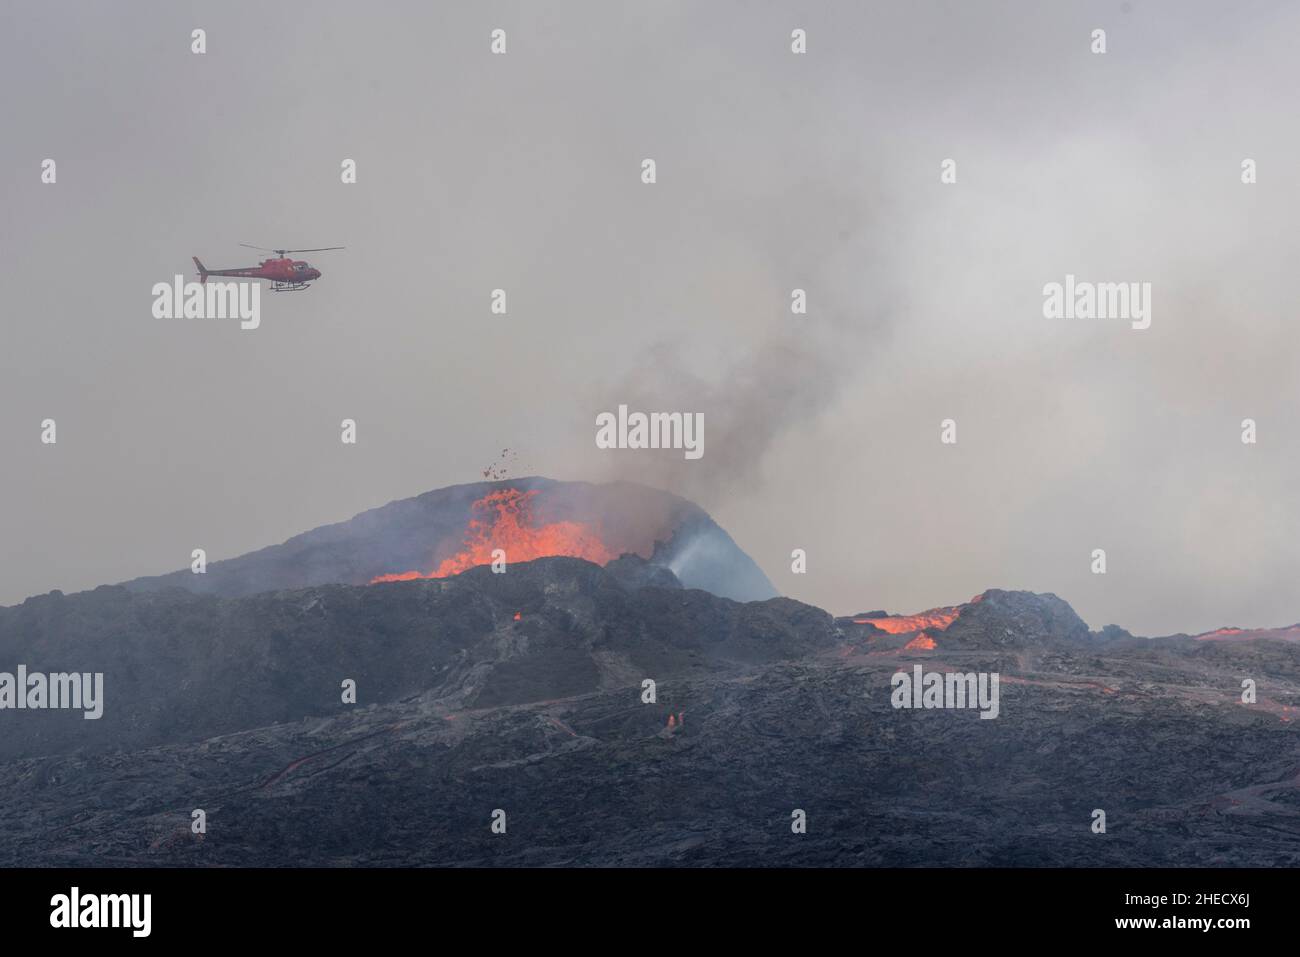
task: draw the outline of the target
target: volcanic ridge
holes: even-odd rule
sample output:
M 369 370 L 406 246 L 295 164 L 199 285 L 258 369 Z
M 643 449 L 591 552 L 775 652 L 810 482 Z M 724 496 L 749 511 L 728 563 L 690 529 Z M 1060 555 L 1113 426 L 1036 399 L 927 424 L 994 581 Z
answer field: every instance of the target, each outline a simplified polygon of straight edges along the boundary
M 695 865 L 1035 866 L 1294 865 L 1300 862 L 1299 627 L 1140 639 L 1113 625 L 1094 632 L 1057 596 L 991 589 L 961 604 L 906 616 L 876 611 L 841 617 L 778 595 L 756 564 L 695 504 L 633 484 L 594 485 L 535 478 L 455 487 L 404 500 L 229 561 L 67 596 L 55 591 L 0 610 L 3 659 L 47 671 L 103 672 L 104 716 L 34 710 L 0 712 L 0 866 Z M 958 710 L 901 710 L 891 705 L 891 676 L 921 663 L 926 671 L 1000 674 L 1002 699 L 996 721 Z M 507 834 L 489 830 L 495 808 L 508 812 Z M 791 832 L 793 810 L 807 813 L 807 834 Z M 1095 808 L 1107 811 L 1107 833 L 1090 828 Z M 194 808 L 206 813 L 204 833 L 191 829 Z M 354 681 L 357 703 L 345 703 L 340 687 Z M 1258 691 L 1243 704 L 1245 679 Z

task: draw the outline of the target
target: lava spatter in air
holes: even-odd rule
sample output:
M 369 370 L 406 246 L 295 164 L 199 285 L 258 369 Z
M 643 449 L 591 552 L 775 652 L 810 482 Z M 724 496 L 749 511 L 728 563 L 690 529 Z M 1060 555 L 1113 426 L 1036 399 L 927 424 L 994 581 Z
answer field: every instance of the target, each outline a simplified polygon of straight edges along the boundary
M 370 583 L 449 577 L 479 565 L 492 564 L 494 550 L 501 549 L 510 563 L 522 562 L 550 556 L 578 557 L 603 565 L 618 557 L 604 542 L 595 528 L 583 523 L 571 521 L 539 523 L 532 512 L 537 490 L 502 489 L 490 493 L 473 503 L 464 541 L 459 550 L 430 571 L 415 570 L 377 576 Z

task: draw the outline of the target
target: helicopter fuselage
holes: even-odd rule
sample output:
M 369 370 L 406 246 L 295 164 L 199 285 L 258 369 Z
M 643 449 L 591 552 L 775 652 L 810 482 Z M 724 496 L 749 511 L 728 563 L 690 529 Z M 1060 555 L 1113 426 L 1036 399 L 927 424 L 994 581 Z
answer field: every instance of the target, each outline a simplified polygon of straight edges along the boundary
M 300 284 L 320 278 L 321 272 L 305 261 L 297 261 L 282 257 L 263 260 L 255 267 L 246 267 L 223 269 L 205 269 L 206 275 L 258 279 L 263 279 L 278 283 Z
M 262 259 L 257 266 L 219 269 L 207 269 L 196 256 L 192 257 L 199 274 L 200 283 L 205 284 L 210 276 L 269 280 L 272 284 L 271 291 L 299 291 L 309 288 L 309 283 L 321 277 L 321 272 L 306 261 L 289 259 L 287 254 L 301 252 L 317 252 L 345 248 L 337 245 L 336 247 L 315 247 L 307 249 L 265 249 L 275 253 L 275 258 Z M 240 245 L 255 249 L 265 248 L 242 243 Z

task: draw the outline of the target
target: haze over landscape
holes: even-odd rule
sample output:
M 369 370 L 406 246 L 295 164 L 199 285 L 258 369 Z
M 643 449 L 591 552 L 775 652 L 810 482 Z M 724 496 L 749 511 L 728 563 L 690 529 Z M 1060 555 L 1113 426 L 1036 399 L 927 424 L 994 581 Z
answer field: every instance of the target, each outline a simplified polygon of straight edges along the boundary
M 1266 2 L 575 3 L 163 4 L 9 4 L 0 9 L 0 210 L 5 341 L 0 346 L 0 868 L 155 868 L 159 917 L 194 925 L 181 867 L 228 874 L 232 868 L 855 868 L 898 868 L 926 867 L 916 889 L 892 869 L 868 895 L 906 927 L 908 911 L 968 929 L 1014 900 L 1017 930 L 1070 926 L 1144 926 L 1250 928 L 1242 871 L 1300 865 L 1300 627 L 1295 327 L 1297 6 Z M 105 928 L 153 905 L 99 869 L 51 893 L 25 872 L 3 896 L 15 926 Z M 316 911 L 423 915 L 445 887 L 375 903 L 292 879 L 259 891 L 241 871 L 221 904 L 236 930 Z M 241 315 L 200 318 L 234 278 Z M 1088 885 L 1020 868 L 1108 869 Z M 981 868 L 961 885 L 933 883 L 943 868 Z M 599 899 L 546 879 L 562 905 Z
M 963 602 L 991 587 L 1058 593 L 1095 629 L 1113 621 L 1140 635 L 1288 625 L 1300 618 L 1295 293 L 1298 130 L 1292 123 L 1300 8 L 1280 3 L 850 4 L 526 4 L 357 6 L 331 1 L 310 6 L 141 4 L 129 20 L 110 7 L 6 3 L 0 11 L 0 81 L 15 94 L 0 101 L 0 275 L 7 329 L 0 355 L 0 435 L 5 451 L 0 509 L 0 604 L 183 568 L 195 546 L 225 559 L 426 490 L 473 481 L 509 447 L 512 474 L 584 480 L 633 479 L 685 496 L 709 512 L 782 593 L 842 615 L 877 607 L 903 613 Z M 265 297 L 261 328 L 153 319 L 149 287 L 178 273 L 256 261 L 240 244 L 348 247 L 311 257 L 324 278 L 303 294 Z M 599 451 L 594 416 L 619 406 L 704 412 L 706 453 Z M 1042 286 L 1066 276 L 1153 283 L 1153 324 L 1043 318 Z M 509 31 L 508 56 L 487 53 L 492 28 Z M 489 292 L 508 289 L 509 315 L 489 314 Z M 790 55 L 790 29 L 808 30 L 809 54 Z M 957 419 L 959 444 L 939 444 L 940 420 Z M 1088 33 L 1107 28 L 1108 54 L 1089 54 Z M 358 421 L 358 445 L 339 444 L 339 421 Z M 40 444 L 39 422 L 58 419 L 58 445 Z M 789 314 L 794 287 L 808 290 L 808 316 Z M 808 574 L 790 574 L 791 549 L 807 549 Z M 657 159 L 659 183 L 638 181 L 643 157 Z M 1240 183 L 1242 158 L 1258 160 L 1259 183 Z M 58 160 L 57 185 L 39 183 L 43 158 Z M 939 184 L 939 163 L 956 158 L 958 183 Z M 189 53 L 193 27 L 207 29 L 208 53 Z M 1107 549 L 1108 574 L 1090 574 L 1092 549 Z M 1245 417 L 1259 422 L 1258 445 L 1239 441 Z M 357 184 L 339 183 L 342 159 L 357 160 Z

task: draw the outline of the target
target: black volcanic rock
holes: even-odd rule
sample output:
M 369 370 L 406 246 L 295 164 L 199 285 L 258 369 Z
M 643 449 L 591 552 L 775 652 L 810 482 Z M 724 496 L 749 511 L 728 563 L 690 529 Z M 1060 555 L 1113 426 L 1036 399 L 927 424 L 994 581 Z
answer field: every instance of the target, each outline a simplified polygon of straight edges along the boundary
M 788 598 L 743 604 L 679 585 L 661 565 L 625 555 L 604 567 L 568 557 L 513 564 L 502 575 L 483 565 L 452 578 L 357 586 L 333 584 L 233 598 L 109 587 L 71 596 L 49 594 L 0 611 L 0 667 L 105 671 L 105 715 L 89 723 L 75 713 L 0 711 L 0 866 L 104 865 L 185 866 L 637 865 L 654 866 L 1297 866 L 1300 858 L 1296 764 L 1300 735 L 1300 646 L 1294 642 L 1127 638 L 1108 629 L 1093 637 L 1067 604 L 1054 596 L 992 590 L 964 607 L 933 649 L 908 649 L 905 635 L 877 636 Z M 1001 674 L 1001 700 L 995 721 L 960 709 L 910 710 L 891 706 L 892 674 L 916 667 Z M 487 824 L 495 807 L 509 812 L 508 835 L 492 835 Z M 357 680 L 359 704 L 341 703 L 339 682 Z M 1258 682 L 1257 703 L 1239 700 L 1244 677 Z M 1108 833 L 1091 833 L 1092 810 L 1107 811 Z M 207 812 L 207 834 L 189 831 L 194 808 Z M 795 807 L 808 813 L 808 833 L 790 832 Z M 646 678 L 656 681 L 657 700 L 642 698 Z
M 1091 637 L 1099 641 L 1116 642 L 1130 642 L 1134 640 L 1134 636 L 1128 631 L 1114 624 L 1108 624 L 1102 628 L 1099 632 L 1093 632 Z
M 743 604 L 682 586 L 664 569 L 627 555 L 611 571 L 579 559 L 556 557 L 510 565 L 503 575 L 483 565 L 453 577 L 355 586 L 333 585 L 231 598 L 195 595 L 179 589 L 141 593 L 111 585 L 73 596 L 43 596 L 0 611 L 0 645 L 5 661 L 39 671 L 104 672 L 105 716 L 88 722 L 77 712 L 5 711 L 8 733 L 0 738 L 0 759 L 89 748 L 134 748 L 204 738 L 339 711 L 342 680 L 356 680 L 361 704 L 385 703 L 429 691 L 465 707 L 497 706 L 588 693 L 615 684 L 804 656 L 831 646 L 836 634 L 830 615 L 786 598 Z
M 1001 714 L 988 722 L 971 712 L 896 710 L 890 706 L 890 674 L 918 660 L 901 654 L 818 655 L 734 669 L 703 670 L 660 683 L 658 703 L 642 704 L 634 682 L 555 700 L 461 710 L 432 692 L 184 745 L 52 756 L 8 762 L 0 775 L 0 865 L 301 866 L 575 866 L 1295 866 L 1300 863 L 1295 761 L 1300 731 L 1274 704 L 1248 708 L 1235 701 L 1237 673 L 1266 661 L 1277 671 L 1270 692 L 1297 701 L 1300 647 L 1267 641 L 1267 659 L 1242 658 L 1243 645 L 1220 645 L 1192 658 L 1154 647 L 1135 657 L 1098 659 L 1062 646 L 1042 663 L 1010 673 L 1000 652 L 967 651 L 963 669 L 1004 668 Z M 200 838 L 189 832 L 190 811 L 198 806 L 208 814 L 208 832 Z M 487 827 L 494 808 L 508 811 L 509 832 L 493 836 Z M 1097 806 L 1107 811 L 1108 833 L 1091 833 L 1091 813 Z M 791 834 L 793 808 L 807 811 L 808 833 Z
M 227 560 L 208 562 L 206 573 L 196 576 L 189 569 L 123 582 L 130 591 L 154 591 L 174 586 L 194 593 L 232 597 L 333 583 L 364 584 L 381 575 L 417 571 L 426 573 L 462 549 L 474 503 L 492 492 L 508 489 L 537 493 L 532 506 L 535 517 L 542 522 L 576 521 L 595 527 L 615 553 L 634 552 L 669 568 L 687 588 L 701 588 L 739 601 L 764 600 L 778 594 L 761 570 L 701 508 L 684 499 L 659 490 L 627 482 L 596 484 L 531 477 L 448 487 L 373 509 L 343 522 L 314 529 L 282 543 Z
M 663 565 L 651 563 L 633 554 L 625 554 L 603 566 L 607 572 L 621 584 L 626 587 L 635 589 L 649 585 L 668 588 L 683 588 L 682 584 L 671 570 Z
M 956 620 L 940 634 L 939 641 L 945 646 L 954 641 L 964 646 L 984 648 L 1017 647 L 1047 643 L 1087 641 L 1090 635 L 1089 629 L 1067 602 L 1054 595 L 990 589 L 963 607 Z

